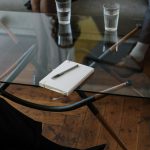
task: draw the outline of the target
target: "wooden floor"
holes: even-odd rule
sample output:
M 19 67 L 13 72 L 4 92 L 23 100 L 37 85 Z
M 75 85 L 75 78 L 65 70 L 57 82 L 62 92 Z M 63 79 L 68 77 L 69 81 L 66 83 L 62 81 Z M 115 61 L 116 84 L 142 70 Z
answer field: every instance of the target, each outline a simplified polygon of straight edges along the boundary
M 72 111 L 68 112 L 57 113 L 53 113 L 36 110 L 21 106 L 11 102 L 12 105 L 25 114 L 36 120 L 43 122 L 43 135 L 49 139 L 57 143 L 67 146 L 76 147 L 81 149 L 85 148 L 104 143 L 107 143 L 109 146 L 109 150 L 119 150 L 121 149 L 106 130 L 101 124 L 89 110 L 86 106 L 77 110 Z M 126 145 L 129 150 L 149 150 L 150 148 L 150 101 L 148 100 L 133 98 L 121 97 L 113 96 L 109 96 L 105 98 L 94 103 L 95 107 L 96 106 L 108 123 Z M 34 89 L 30 87 L 23 88 L 19 86 L 14 86 L 16 87 L 11 87 L 11 91 L 15 93 L 17 89 L 18 96 L 20 95 L 24 98 L 35 100 L 39 104 L 43 98 L 48 100 L 43 103 L 48 104 L 48 101 L 53 97 L 60 97 L 60 95 L 53 93 L 48 96 L 46 94 L 47 91 L 42 91 L 42 90 Z M 60 105 L 65 103 L 65 101 L 69 102 L 71 100 L 67 99 L 65 100 L 58 100 Z M 70 99 L 79 99 L 77 95 L 71 95 Z M 36 95 L 37 90 L 38 90 L 39 94 L 40 95 Z M 55 105 L 55 101 L 52 103 Z M 28 96 L 25 94 L 28 93 Z
M 98 144 L 107 143 L 109 146 L 109 150 L 121 150 L 113 139 L 104 128 L 101 124 L 89 110 L 86 106 L 77 110 L 72 111 L 68 112 L 57 113 L 53 113 L 36 110 L 24 107 L 11 102 L 11 104 L 22 112 L 34 119 L 43 122 L 43 135 L 49 139 L 63 145 L 68 146 L 80 148 L 85 148 L 93 146 Z M 117 134 L 127 146 L 129 150 L 149 150 L 150 148 L 150 101 L 148 100 L 132 98 L 119 97 L 115 96 L 109 96 L 105 98 L 94 103 L 95 105 L 104 117 L 108 123 Z M 36 101 L 38 99 L 37 103 L 41 103 L 40 102 L 43 98 L 48 100 L 43 103 L 50 103 L 47 101 L 53 97 L 61 96 L 53 93 L 53 95 L 49 94 L 49 96 L 41 94 L 48 92 L 39 90 L 39 95 L 35 95 L 38 89 L 34 89 L 30 87 L 23 88 L 19 86 L 14 86 L 16 87 L 11 87 L 11 91 L 15 93 L 17 92 L 19 97 L 19 93 L 23 97 L 28 99 L 29 97 Z M 70 98 L 79 99 L 77 95 L 72 95 Z M 60 106 L 62 102 L 60 99 Z M 65 100 L 69 102 L 69 99 Z M 25 94 L 28 93 L 28 96 Z
M 89 110 L 87 106 L 81 108 L 73 111 L 67 112 L 56 113 L 52 112 L 48 112 L 36 110 L 19 105 L 9 101 L 12 105 L 25 114 L 29 116 L 35 120 L 43 122 L 43 135 L 49 139 L 57 143 L 67 146 L 83 149 L 100 144 L 105 143 L 109 144 L 109 150 L 122 150 L 107 131 L 101 124 L 97 119 Z M 126 145 L 129 150 L 150 150 L 150 100 L 134 98 L 114 96 L 109 96 L 98 101 L 94 102 L 94 104 L 106 120 L 107 122 L 121 139 Z M 68 98 L 64 97 L 62 99 L 50 101 L 53 97 L 62 97 L 62 96 L 56 93 L 48 91 L 44 89 L 42 90 L 38 88 L 26 87 L 13 85 L 9 89 L 12 93 L 23 98 L 27 99 L 31 99 L 37 103 L 42 103 L 51 105 L 55 105 L 56 103 L 60 105 L 64 105 L 74 100 L 80 100 L 77 94 L 73 94 Z M 150 76 L 149 67 L 149 62 L 148 62 L 146 70 Z M 42 100 L 45 99 L 45 101 Z

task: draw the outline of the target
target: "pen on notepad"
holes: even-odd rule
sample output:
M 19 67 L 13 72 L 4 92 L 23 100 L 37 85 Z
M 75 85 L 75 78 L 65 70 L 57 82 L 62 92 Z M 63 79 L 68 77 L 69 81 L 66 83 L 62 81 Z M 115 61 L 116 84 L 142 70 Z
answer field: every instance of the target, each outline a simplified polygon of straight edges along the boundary
M 68 68 L 68 69 L 61 72 L 53 76 L 52 79 L 59 77 L 68 72 L 78 67 L 79 65 L 78 64 L 70 68 Z

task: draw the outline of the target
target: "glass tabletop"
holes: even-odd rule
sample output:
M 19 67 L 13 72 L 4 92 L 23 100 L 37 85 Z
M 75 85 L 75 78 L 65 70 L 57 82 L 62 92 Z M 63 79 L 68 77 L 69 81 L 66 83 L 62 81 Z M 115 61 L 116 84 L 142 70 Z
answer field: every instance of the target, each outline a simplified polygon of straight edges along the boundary
M 1 20 L 0 25 L 0 65 L 0 80 L 1 84 L 4 83 L 30 85 L 35 86 L 39 86 L 39 81 L 65 60 L 70 60 L 87 65 L 91 66 L 95 68 L 94 74 L 79 87 L 80 90 L 103 93 L 105 90 L 128 81 L 132 84 L 129 86 L 125 86 L 115 90 L 105 91 L 106 94 L 110 94 L 132 96 L 150 98 L 150 77 L 143 71 L 139 70 L 138 65 L 130 60 L 131 64 L 127 67 L 123 68 L 117 65 L 129 52 L 132 49 L 136 42 L 136 34 L 132 36 L 118 45 L 114 46 L 114 44 L 122 39 L 126 34 L 122 27 L 119 28 L 118 32 L 106 32 L 101 25 L 103 21 L 98 19 L 98 16 L 81 16 L 77 15 L 71 17 L 71 24 L 63 25 L 58 24 L 56 14 L 48 14 L 48 15 L 36 13 L 22 12 L 1 11 L 0 16 Z M 135 28 L 134 20 L 131 20 L 132 24 L 131 29 Z M 113 50 L 107 53 L 108 49 L 113 46 Z M 70 80 L 65 82 L 71 82 Z

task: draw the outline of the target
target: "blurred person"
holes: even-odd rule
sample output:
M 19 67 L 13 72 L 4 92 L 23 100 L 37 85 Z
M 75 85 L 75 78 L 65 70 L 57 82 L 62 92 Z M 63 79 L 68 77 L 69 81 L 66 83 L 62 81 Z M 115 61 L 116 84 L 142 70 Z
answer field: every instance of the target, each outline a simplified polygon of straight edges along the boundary
M 142 71 L 144 66 L 144 60 L 149 48 L 150 44 L 150 0 L 148 0 L 148 7 L 145 13 L 144 19 L 141 32 L 140 33 L 139 38 L 135 46 L 131 51 L 128 56 L 122 59 L 123 60 L 116 65 L 123 66 L 132 66 L 130 65 L 134 64 L 139 66 L 139 71 Z
M 133 48 L 129 53 L 128 55 L 124 57 L 115 65 L 117 67 L 113 68 L 113 71 L 117 73 L 120 77 L 127 78 L 133 75 L 138 72 L 142 72 L 144 68 L 145 57 L 148 51 L 150 44 L 150 0 L 147 0 L 148 4 L 148 7 L 145 13 L 143 22 L 141 31 L 139 35 L 138 41 L 137 41 L 135 46 Z

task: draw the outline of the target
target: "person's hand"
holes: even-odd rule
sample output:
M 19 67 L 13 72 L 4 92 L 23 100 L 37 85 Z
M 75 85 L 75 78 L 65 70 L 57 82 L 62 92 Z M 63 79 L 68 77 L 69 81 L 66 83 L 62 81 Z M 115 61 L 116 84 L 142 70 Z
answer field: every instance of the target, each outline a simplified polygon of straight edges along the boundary
M 55 4 L 55 0 L 31 0 L 31 3 L 32 11 L 35 12 L 47 13 L 54 12 L 56 10 L 55 6 L 56 8 Z

